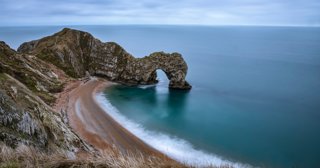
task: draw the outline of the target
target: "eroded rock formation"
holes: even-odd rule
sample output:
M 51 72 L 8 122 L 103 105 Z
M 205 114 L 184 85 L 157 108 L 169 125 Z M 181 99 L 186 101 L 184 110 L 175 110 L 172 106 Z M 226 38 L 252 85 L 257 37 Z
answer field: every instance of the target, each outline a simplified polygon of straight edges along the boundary
M 164 71 L 170 81 L 169 87 L 176 89 L 191 89 L 191 85 L 185 80 L 188 68 L 186 63 L 179 53 L 174 53 L 170 54 L 162 52 L 153 53 L 143 58 L 136 58 L 127 52 L 119 45 L 113 42 L 104 43 L 94 37 L 90 34 L 86 32 L 66 28 L 61 31 L 53 35 L 37 40 L 25 43 L 20 46 L 18 50 L 21 53 L 34 55 L 43 60 L 48 61 L 61 68 L 69 75 L 73 77 L 84 77 L 87 70 L 92 75 L 102 76 L 114 81 L 129 85 L 149 84 L 153 84 L 157 82 L 156 78 L 157 78 L 156 70 L 160 69 Z
M 53 102 L 55 98 L 52 94 L 58 90 L 51 89 L 57 86 L 61 87 L 62 78 L 64 75 L 62 70 L 59 75 L 55 73 L 60 70 L 54 68 L 54 66 L 41 60 L 34 56 L 23 54 L 18 54 L 3 42 L 0 42 L 0 143 L 4 143 L 9 146 L 14 147 L 21 143 L 39 148 L 45 151 L 63 151 L 69 153 L 75 153 L 80 150 L 91 151 L 92 149 L 75 134 L 66 123 L 64 123 L 59 113 L 53 111 L 53 110 L 49 105 Z
M 95 150 L 75 134 L 68 125 L 65 112 L 54 111 L 52 107 L 57 97 L 54 93 L 62 92 L 64 84 L 74 79 L 70 77 L 83 77 L 88 74 L 102 76 L 114 81 L 129 85 L 150 84 L 156 83 L 156 70 L 160 69 L 164 71 L 170 81 L 169 88 L 190 89 L 191 87 L 185 80 L 187 72 L 187 65 L 180 54 L 176 53 L 169 54 L 161 52 L 157 52 L 143 58 L 135 58 L 124 50 L 121 46 L 113 42 L 103 43 L 88 33 L 80 31 L 68 29 L 63 30 L 51 36 L 38 40 L 25 43 L 16 51 L 12 49 L 4 42 L 0 41 L 0 145 L 3 143 L 11 147 L 16 147 L 20 144 L 32 146 L 50 153 L 55 151 L 64 152 L 73 155 L 84 150 L 95 155 Z
M 150 84 L 156 83 L 156 70 L 160 69 L 164 71 L 170 81 L 169 88 L 190 89 L 191 87 L 185 80 L 188 68 L 186 63 L 179 53 L 174 53 L 170 54 L 162 52 L 157 52 L 143 58 L 136 58 L 129 54 L 120 46 L 113 42 L 103 43 L 88 33 L 70 29 L 64 29 L 53 35 L 38 40 L 25 43 L 19 47 L 18 52 L 12 49 L 6 44 L 0 41 L 0 142 L 3 142 L 10 146 L 14 147 L 21 143 L 30 145 L 50 151 L 54 149 L 70 152 L 74 152 L 80 150 L 92 150 L 89 146 L 73 133 L 59 113 L 53 111 L 51 107 L 56 100 L 55 93 L 62 91 L 64 83 L 72 79 L 69 77 L 83 77 L 87 74 L 102 76 L 114 81 L 129 85 Z

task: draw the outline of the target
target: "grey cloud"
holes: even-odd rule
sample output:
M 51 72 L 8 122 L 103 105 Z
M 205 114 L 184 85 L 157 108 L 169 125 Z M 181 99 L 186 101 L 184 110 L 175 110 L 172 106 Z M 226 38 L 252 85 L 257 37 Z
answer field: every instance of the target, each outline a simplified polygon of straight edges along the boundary
M 270 25 L 274 24 L 279 25 L 320 25 L 320 1 L 316 0 L 161 0 L 99 0 L 14 0 L 0 0 L 1 8 L 0 25 L 26 25 L 41 24 L 45 25 L 50 24 L 147 24 L 205 24 L 209 25 L 222 24 L 249 24 Z

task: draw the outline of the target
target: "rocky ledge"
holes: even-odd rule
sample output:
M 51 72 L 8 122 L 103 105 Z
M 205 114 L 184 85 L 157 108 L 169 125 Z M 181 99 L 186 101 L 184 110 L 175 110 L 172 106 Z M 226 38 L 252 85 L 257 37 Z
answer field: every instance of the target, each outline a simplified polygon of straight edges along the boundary
M 157 75 L 156 70 L 160 69 L 165 72 L 166 76 L 170 81 L 169 88 L 178 89 L 191 89 L 191 85 L 185 80 L 187 73 L 188 67 L 180 53 L 172 53 L 156 52 L 142 58 L 136 58 L 127 52 L 119 45 L 113 42 L 102 42 L 86 32 L 66 28 L 61 31 L 51 36 L 36 40 L 24 43 L 18 48 L 18 52 L 22 54 L 34 55 L 44 61 L 49 62 L 62 69 L 67 74 L 72 77 L 84 77 L 88 71 L 90 75 L 101 76 L 113 81 L 128 85 L 141 85 L 157 83 Z
M 17 51 L 13 50 L 4 42 L 0 41 L 0 151 L 3 144 L 15 148 L 22 144 L 35 147 L 48 153 L 66 153 L 70 159 L 85 153 L 96 155 L 96 150 L 89 145 L 76 135 L 70 127 L 65 119 L 65 111 L 58 111 L 52 108 L 58 97 L 57 93 L 61 92 L 64 88 L 64 84 L 74 80 L 74 78 L 80 78 L 90 74 L 104 77 L 110 80 L 129 85 L 152 84 L 157 82 L 157 77 L 156 70 L 160 69 L 164 71 L 170 81 L 169 87 L 176 89 L 191 89 L 191 87 L 185 79 L 188 67 L 182 56 L 178 53 L 174 53 L 170 54 L 162 52 L 153 53 L 143 58 L 136 58 L 129 54 L 120 46 L 113 42 L 103 43 L 88 33 L 70 29 L 63 29 L 63 30 L 51 36 L 22 44 Z M 2 161 L 0 155 L 0 168 Z
M 43 61 L 32 55 L 21 54 L 16 52 L 0 40 L 0 147 L 3 143 L 14 148 L 21 144 L 37 147 L 39 149 L 50 152 L 55 151 L 67 152 L 72 158 L 77 152 L 84 151 L 90 152 L 94 151 L 91 147 L 79 138 L 63 120 L 60 113 L 53 110 L 51 106 L 57 98 L 53 95 L 63 89 L 63 84 L 69 77 L 53 65 Z

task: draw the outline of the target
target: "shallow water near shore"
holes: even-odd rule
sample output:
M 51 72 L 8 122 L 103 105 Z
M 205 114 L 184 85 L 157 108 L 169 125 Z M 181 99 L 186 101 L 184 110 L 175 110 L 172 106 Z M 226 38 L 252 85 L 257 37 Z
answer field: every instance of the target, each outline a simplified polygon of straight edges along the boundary
M 115 41 L 121 45 L 130 53 L 139 57 L 147 55 L 154 51 L 179 52 L 183 55 L 189 67 L 187 79 L 194 87 L 190 92 L 167 89 L 168 81 L 164 73 L 159 70 L 159 84 L 152 86 L 128 87 L 117 85 L 107 89 L 105 93 L 108 102 L 114 107 L 118 114 L 143 127 L 143 130 L 167 136 L 153 136 L 164 142 L 168 141 L 178 143 L 167 148 L 167 150 L 188 149 L 189 153 L 185 150 L 182 154 L 190 154 L 196 150 L 205 153 L 196 157 L 216 156 L 237 163 L 243 163 L 261 167 L 320 167 L 320 158 L 318 152 L 320 148 L 320 54 L 320 29 L 303 27 L 222 27 L 172 26 L 72 26 L 75 28 L 87 31 L 103 41 Z M 42 37 L 58 31 L 63 27 L 2 27 L 0 31 L 0 40 L 6 41 L 10 46 L 17 48 L 22 42 Z M 170 139 L 160 139 L 165 137 Z

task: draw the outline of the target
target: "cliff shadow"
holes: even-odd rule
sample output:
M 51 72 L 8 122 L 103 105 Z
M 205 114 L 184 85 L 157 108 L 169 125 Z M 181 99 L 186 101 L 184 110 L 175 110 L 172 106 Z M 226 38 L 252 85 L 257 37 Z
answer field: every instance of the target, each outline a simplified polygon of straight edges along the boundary
M 131 86 L 121 85 L 117 85 L 115 86 L 114 86 L 107 91 L 109 95 L 113 95 L 113 99 L 119 99 L 127 101 L 138 101 L 146 103 L 151 106 L 153 106 L 157 105 L 158 102 L 156 92 L 156 85 L 140 86 Z
M 186 108 L 187 104 L 187 102 L 190 91 L 186 90 L 169 89 L 168 92 L 167 101 L 167 105 L 169 108 L 170 115 L 174 115 L 178 116 L 183 114 Z
M 156 70 L 157 76 L 157 80 L 159 80 L 157 87 L 159 87 L 168 89 L 166 97 L 165 102 L 164 102 L 168 109 L 168 111 L 170 114 L 171 115 L 178 115 L 183 113 L 184 112 L 187 101 L 190 91 L 191 90 L 172 89 L 166 87 L 169 85 L 170 79 L 167 73 L 161 69 L 157 69 L 159 70 Z

